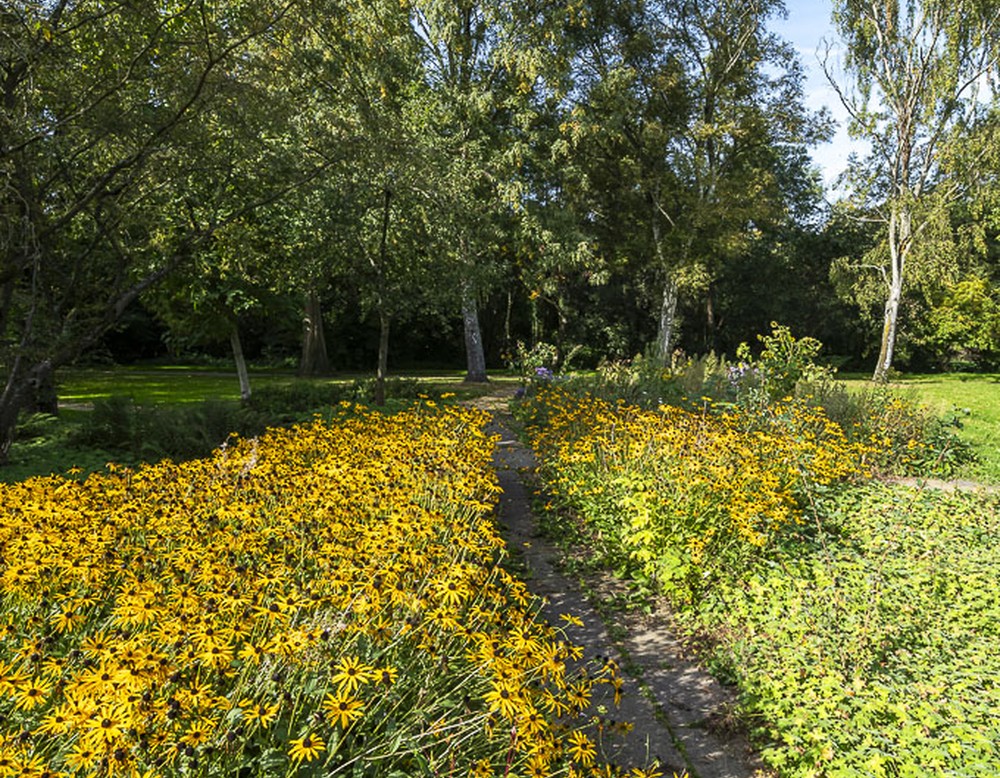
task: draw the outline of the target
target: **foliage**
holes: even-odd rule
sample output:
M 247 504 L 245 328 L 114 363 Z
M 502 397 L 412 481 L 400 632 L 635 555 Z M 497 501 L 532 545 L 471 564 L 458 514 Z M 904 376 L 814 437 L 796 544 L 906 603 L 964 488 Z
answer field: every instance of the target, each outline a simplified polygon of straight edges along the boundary
M 723 572 L 743 570 L 802 520 L 803 508 L 816 490 L 861 473 L 868 450 L 852 442 L 820 411 L 793 399 L 754 413 L 740 409 L 694 412 L 667 406 L 652 411 L 553 389 L 541 391 L 520 410 L 542 464 L 541 473 L 546 487 L 560 503 L 583 518 L 600 553 L 614 565 L 637 576 L 683 602 L 696 602 L 708 584 Z
M 994 484 L 1000 483 L 1000 405 L 996 401 L 996 392 L 1000 377 L 995 374 L 925 374 L 898 377 L 893 385 L 896 390 L 926 406 L 938 417 L 944 419 L 955 440 L 969 452 L 969 461 L 955 470 L 955 474 L 967 479 Z M 868 382 L 847 381 L 851 393 L 862 393 L 870 389 Z
M 509 356 L 509 366 L 512 371 L 518 374 L 523 381 L 529 380 L 540 370 L 554 371 L 558 367 L 559 357 L 558 347 L 553 344 L 542 341 L 535 343 L 529 349 L 523 341 L 519 340 L 515 345 L 513 354 Z
M 763 347 L 758 357 L 754 358 L 748 345 L 744 342 L 737 350 L 737 357 L 741 362 L 730 373 L 733 383 L 746 394 L 755 395 L 765 402 L 777 400 L 792 396 L 801 382 L 817 382 L 829 377 L 833 371 L 819 365 L 815 361 L 823 346 L 816 338 L 806 337 L 795 339 L 788 327 L 772 322 L 772 334 L 757 336 Z
M 835 379 L 835 370 L 816 361 L 822 346 L 814 337 L 795 338 L 787 327 L 773 323 L 771 334 L 757 336 L 763 347 L 755 357 L 745 342 L 737 351 L 740 361 L 733 363 L 712 354 L 675 361 L 669 370 L 661 368 L 657 361 L 638 356 L 629 363 L 613 363 L 599 367 L 596 377 L 574 380 L 574 388 L 611 401 L 618 400 L 652 409 L 666 403 L 690 409 L 733 406 L 746 415 L 748 426 L 753 429 L 755 418 L 768 419 L 776 402 L 793 399 L 812 406 L 841 428 L 848 439 L 867 449 L 866 464 L 883 475 L 921 474 L 952 475 L 975 459 L 971 447 L 956 434 L 958 421 L 954 416 L 942 417 L 912 397 L 886 386 L 873 386 L 852 392 Z
M 161 458 L 188 459 L 206 455 L 228 439 L 231 434 L 253 435 L 264 429 L 263 417 L 234 402 L 210 400 L 198 404 L 175 406 L 138 406 L 129 397 L 113 396 L 95 401 L 93 410 L 84 416 L 78 428 L 71 434 L 70 441 L 77 446 L 103 449 L 125 455 L 132 461 L 154 461 Z
M 831 418 L 841 425 L 850 438 L 871 447 L 870 461 L 877 472 L 883 475 L 928 475 L 951 476 L 976 459 L 970 444 L 961 439 L 957 433 L 960 422 L 956 416 L 940 416 L 915 397 L 897 388 L 873 384 L 850 392 L 842 384 L 826 383 L 813 387 L 812 401 L 823 406 Z
M 995 366 L 1000 358 L 1000 302 L 992 285 L 986 278 L 970 278 L 948 285 L 931 309 L 924 324 L 926 331 L 922 338 L 922 344 L 932 349 L 942 367 L 953 369 L 963 368 L 973 370 Z
M 740 686 L 744 704 L 759 737 L 768 743 L 762 756 L 783 776 L 994 775 L 999 758 L 1000 726 L 994 713 L 1000 705 L 1000 690 L 992 680 L 1000 670 L 997 628 L 1000 604 L 994 582 L 1000 566 L 1000 501 L 996 496 L 937 492 L 873 486 L 820 496 L 813 509 L 818 529 L 803 528 L 793 542 L 786 542 L 768 564 L 758 566 L 741 580 L 728 580 L 709 595 L 697 622 L 725 639 L 719 649 Z
M 207 455 L 232 435 L 252 436 L 261 433 L 266 426 L 306 421 L 315 413 L 329 413 L 332 407 L 343 401 L 372 403 L 375 393 L 375 378 L 356 379 L 352 384 L 311 383 L 303 381 L 266 384 L 245 403 L 217 400 L 181 405 L 139 405 L 127 396 L 117 395 L 95 399 L 93 410 L 82 417 L 82 421 L 70 436 L 70 442 L 78 446 L 97 448 L 124 454 L 132 461 L 154 461 L 161 458 L 188 459 Z M 397 400 L 413 400 L 421 396 L 421 385 L 414 379 L 395 377 L 386 382 L 386 397 Z
M 538 604 L 498 563 L 503 545 L 489 514 L 498 488 L 490 467 L 491 440 L 482 430 L 485 414 L 425 404 L 391 417 L 355 410 L 332 427 L 319 422 L 225 445 L 208 459 L 107 472 L 81 482 L 52 477 L 0 487 L 0 707 L 0 763 L 15 770 L 141 775 L 334 775 L 394 776 L 437 773 L 474 776 L 524 772 L 551 775 L 597 768 L 597 736 L 587 733 L 588 717 L 580 715 L 595 684 L 614 680 L 614 665 L 602 662 L 583 675 L 572 671 L 580 651 L 535 617 Z
M 986 776 L 995 772 L 1000 734 L 994 714 L 1000 701 L 993 679 L 1000 669 L 996 626 L 1000 603 L 992 583 L 1000 567 L 1000 498 L 993 494 L 939 493 L 895 487 L 836 485 L 874 460 L 884 467 L 906 450 L 914 465 L 933 419 L 921 406 L 879 387 L 860 399 L 840 388 L 856 415 L 868 417 L 865 441 L 860 418 L 854 443 L 823 413 L 800 399 L 755 406 L 706 406 L 702 413 L 664 407 L 654 411 L 555 390 L 540 394 L 521 409 L 542 462 L 541 474 L 553 508 L 576 516 L 595 555 L 641 585 L 659 587 L 681 606 L 681 622 L 713 645 L 713 661 L 739 687 L 745 715 L 769 765 L 785 776 L 891 776 L 935 773 Z
M 997 33 L 1000 19 L 993 8 L 962 0 L 951 3 L 923 0 L 867 4 L 836 0 L 833 18 L 844 43 L 846 71 L 850 84 L 838 87 L 838 95 L 851 117 L 850 132 L 871 143 L 872 150 L 866 159 L 853 158 L 848 179 L 862 217 L 882 224 L 881 244 L 862 259 L 855 254 L 853 271 L 868 276 L 878 289 L 884 319 L 874 379 L 884 381 L 892 366 L 901 310 L 908 287 L 941 277 L 955 260 L 954 244 L 947 215 L 950 205 L 965 198 L 969 184 L 980 177 L 978 161 L 942 172 L 942 160 L 963 156 L 948 147 L 962 144 L 967 137 L 977 135 L 989 119 L 988 102 L 981 99 L 980 81 L 995 70 L 1000 59 Z
M 557 151 L 570 149 L 562 178 L 584 225 L 593 222 L 598 255 L 626 257 L 628 274 L 660 321 L 654 358 L 666 363 L 675 345 L 674 320 L 680 297 L 709 302 L 721 264 L 738 264 L 801 203 L 815 196 L 815 175 L 804 166 L 804 147 L 827 134 L 827 121 L 806 111 L 802 99 L 802 72 L 789 47 L 766 28 L 770 18 L 781 13 L 781 3 L 767 1 L 749 5 L 732 0 L 705 0 L 695 8 L 671 2 L 593 3 L 586 28 L 574 31 L 574 90 L 580 95 L 563 117 Z

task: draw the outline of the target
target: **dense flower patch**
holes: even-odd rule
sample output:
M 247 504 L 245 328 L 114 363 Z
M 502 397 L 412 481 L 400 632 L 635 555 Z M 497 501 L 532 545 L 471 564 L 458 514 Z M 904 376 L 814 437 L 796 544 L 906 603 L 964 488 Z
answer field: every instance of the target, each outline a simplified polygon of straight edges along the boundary
M 716 570 L 740 566 L 774 543 L 788 527 L 802 521 L 802 508 L 816 489 L 860 472 L 868 449 L 847 440 L 841 429 L 816 408 L 794 400 L 783 401 L 752 414 L 731 405 L 727 410 L 695 412 L 665 405 L 654 411 L 551 388 L 540 392 L 522 411 L 542 464 L 542 476 L 550 493 L 584 519 L 600 549 L 612 559 L 624 556 L 633 571 L 681 599 L 694 598 Z
M 490 518 L 497 488 L 489 463 L 492 441 L 482 431 L 483 416 L 474 411 L 436 408 L 430 403 L 391 417 L 353 411 L 333 426 L 316 423 L 232 444 L 207 459 L 93 476 L 82 482 L 47 477 L 0 488 L 0 776 L 84 775 L 119 776 L 337 774 L 365 775 L 581 775 L 597 768 L 598 726 L 588 730 L 583 712 L 594 685 L 617 678 L 610 663 L 577 672 L 579 651 L 536 617 L 537 606 L 524 586 L 497 564 L 503 544 Z

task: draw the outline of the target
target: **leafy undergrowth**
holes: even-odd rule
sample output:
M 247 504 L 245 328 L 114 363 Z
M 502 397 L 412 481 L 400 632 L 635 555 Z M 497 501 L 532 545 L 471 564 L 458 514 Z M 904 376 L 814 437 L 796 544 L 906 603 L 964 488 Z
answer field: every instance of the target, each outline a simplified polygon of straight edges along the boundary
M 995 583 L 1000 572 L 1000 496 L 910 490 L 858 481 L 871 450 L 849 442 L 814 409 L 788 402 L 767 406 L 755 420 L 727 412 L 695 414 L 664 407 L 658 412 L 543 390 L 520 410 L 542 463 L 540 472 L 555 511 L 568 511 L 582 522 L 587 541 L 603 561 L 648 589 L 665 592 L 679 609 L 679 618 L 716 653 L 711 661 L 738 684 L 746 717 L 769 764 L 783 776 L 996 775 L 1000 741 L 1000 597 Z
M 996 583 L 1000 570 L 1000 504 L 998 496 L 934 492 L 875 485 L 821 498 L 816 507 L 824 529 L 785 547 L 741 580 L 731 580 L 708 596 L 696 618 L 702 627 L 731 636 L 724 646 L 725 658 L 740 687 L 762 742 L 770 743 L 763 756 L 784 775 L 878 776 L 925 775 L 995 776 L 1000 759 L 1000 597 Z
M 603 663 L 578 673 L 580 651 L 536 618 L 538 603 L 500 564 L 503 544 L 490 517 L 498 486 L 489 464 L 493 441 L 482 432 L 484 414 L 426 403 L 391 417 L 352 409 L 334 425 L 316 423 L 233 443 L 209 458 L 94 475 L 83 481 L 53 477 L 0 486 L 0 775 L 174 776 L 402 775 L 585 775 L 600 769 L 599 748 L 608 724 L 584 712 L 594 684 L 615 681 L 615 666 Z

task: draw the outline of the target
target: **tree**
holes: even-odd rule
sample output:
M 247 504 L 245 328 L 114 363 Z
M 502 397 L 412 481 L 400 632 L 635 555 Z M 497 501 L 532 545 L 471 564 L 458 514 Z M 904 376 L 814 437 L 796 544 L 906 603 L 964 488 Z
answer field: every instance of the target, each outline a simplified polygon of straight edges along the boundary
M 557 90 L 562 75 L 560 53 L 561 31 L 574 9 L 541 0 L 512 4 L 498 0 L 471 0 L 459 3 L 442 0 L 418 0 L 412 4 L 412 21 L 422 45 L 421 58 L 429 91 L 428 147 L 433 149 L 440 183 L 433 221 L 435 244 L 452 262 L 448 273 L 458 291 L 467 358 L 466 381 L 487 381 L 484 346 L 479 317 L 479 300 L 502 273 L 502 261 L 511 254 L 501 247 L 510 240 L 507 230 L 523 212 L 523 199 L 529 196 L 520 177 L 540 101 Z
M 574 72 L 577 77 L 578 100 L 567 124 L 576 144 L 593 160 L 587 175 L 606 218 L 634 223 L 645 237 L 632 248 L 645 254 L 659 321 L 654 352 L 666 362 L 676 342 L 676 317 L 682 292 L 705 299 L 707 320 L 714 320 L 712 285 L 721 263 L 736 261 L 759 239 L 762 227 L 787 218 L 789 196 L 781 172 L 806 144 L 824 137 L 826 122 L 805 112 L 802 102 L 802 72 L 789 47 L 765 29 L 768 18 L 782 9 L 780 2 L 686 1 L 672 2 L 593 3 L 594 17 L 586 30 Z
M 940 176 L 940 153 L 945 145 L 974 130 L 986 113 L 983 79 L 994 74 L 1000 53 L 1000 9 L 995 4 L 964 0 L 943 3 L 938 0 L 839 0 L 835 5 L 834 22 L 846 46 L 845 66 L 851 82 L 842 86 L 827 72 L 851 118 L 851 134 L 870 141 L 873 153 L 866 160 L 855 160 L 850 179 L 855 195 L 883 226 L 883 251 L 866 259 L 874 262 L 883 284 L 883 309 L 879 355 L 872 377 L 884 382 L 893 363 L 902 301 L 918 256 L 933 262 L 933 253 L 918 249 L 942 214 L 966 189 L 967 181 L 960 176 Z
M 185 192 L 186 178 L 199 167 L 197 118 L 228 95 L 232 84 L 240 79 L 240 58 L 250 41 L 270 31 L 289 13 L 290 1 L 209 3 L 205 1 L 148 3 L 53 0 L 33 0 L 5 6 L 0 18 L 0 206 L 4 227 L 0 245 L 0 357 L 5 379 L 0 399 L 0 463 L 6 459 L 19 411 L 31 403 L 36 387 L 50 385 L 52 372 L 98 341 L 138 296 L 192 257 L 219 226 L 253 208 L 254 202 L 231 203 L 231 210 L 205 209 Z M 217 178 L 214 194 L 222 196 L 229 177 Z

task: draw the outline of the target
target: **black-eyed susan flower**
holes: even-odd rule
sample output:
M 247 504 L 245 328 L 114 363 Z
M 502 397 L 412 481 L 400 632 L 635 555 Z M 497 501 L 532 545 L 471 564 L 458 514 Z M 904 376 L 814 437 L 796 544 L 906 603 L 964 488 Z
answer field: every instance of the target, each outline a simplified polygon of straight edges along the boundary
M 52 689 L 52 681 L 41 677 L 35 677 L 18 685 L 13 695 L 16 709 L 29 710 L 44 705 Z
M 81 741 L 76 743 L 66 755 L 64 759 L 66 765 L 74 771 L 90 772 L 94 771 L 101 759 L 101 752 L 86 742 Z
M 588 767 L 592 765 L 596 757 L 596 747 L 592 740 L 584 733 L 578 730 L 570 732 L 567 738 L 567 753 L 573 761 Z
M 322 708 L 328 715 L 331 721 L 339 724 L 343 729 L 347 729 L 353 722 L 363 717 L 364 709 L 362 702 L 341 691 L 334 694 L 328 694 L 322 704 Z
M 318 758 L 321 753 L 327 749 L 325 743 L 321 737 L 312 733 L 309 733 L 299 738 L 289 741 L 289 749 L 288 754 L 294 764 L 298 764 L 304 761 L 308 762 Z
M 251 725 L 266 728 L 273 724 L 277 718 L 280 707 L 278 703 L 258 703 L 248 699 L 242 700 L 239 704 L 243 711 L 243 715 Z
M 190 723 L 180 738 L 180 742 L 193 748 L 200 748 L 208 743 L 216 729 L 217 725 L 214 720 L 201 718 Z
M 510 720 L 514 720 L 519 710 L 521 703 L 520 695 L 517 689 L 507 682 L 501 681 L 493 681 L 490 690 L 483 696 L 490 710 L 498 712 L 503 717 Z
M 331 679 L 338 687 L 338 691 L 348 694 L 353 694 L 363 685 L 369 682 L 372 678 L 372 668 L 362 662 L 356 656 L 344 656 L 338 663 L 336 672 Z
M 392 665 L 387 665 L 382 667 L 374 669 L 372 673 L 373 680 L 385 687 L 391 686 L 398 681 L 398 668 Z

